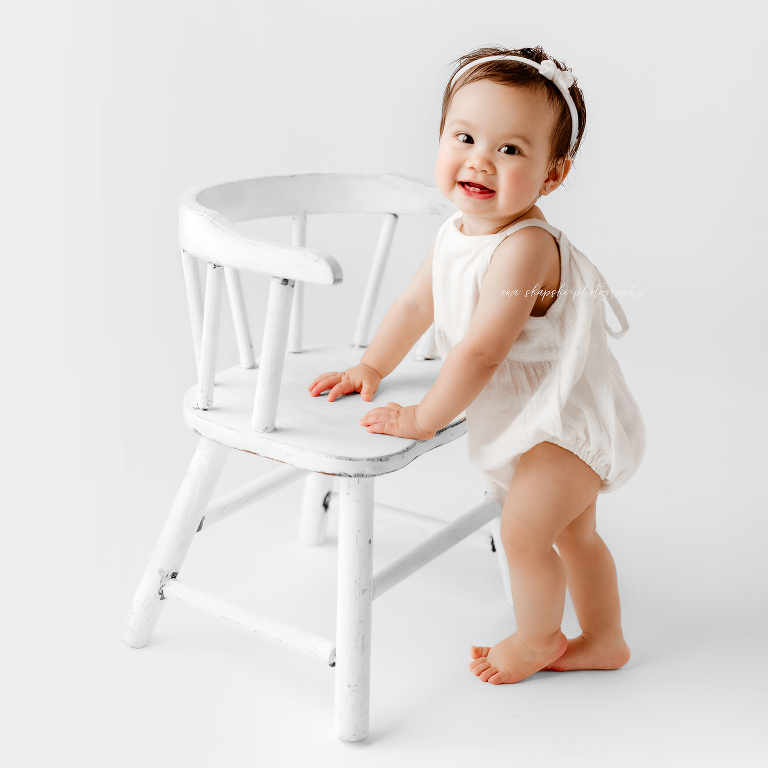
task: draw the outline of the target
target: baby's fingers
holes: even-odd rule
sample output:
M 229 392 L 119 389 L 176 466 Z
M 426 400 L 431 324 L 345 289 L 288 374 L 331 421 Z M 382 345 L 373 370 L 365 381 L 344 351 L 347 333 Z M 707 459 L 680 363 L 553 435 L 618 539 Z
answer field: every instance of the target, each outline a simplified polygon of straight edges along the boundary
M 351 382 L 342 380 L 332 388 L 328 396 L 328 401 L 333 402 L 337 397 L 354 392 L 356 392 L 356 388 Z
M 378 387 L 374 384 L 364 380 L 361 392 L 361 397 L 363 401 L 370 402 Z
M 385 407 L 382 407 L 373 409 L 365 414 L 359 421 L 360 425 L 366 426 L 386 420 L 389 415 Z
M 321 394 L 332 387 L 340 381 L 341 377 L 339 373 L 327 372 L 329 373 L 320 374 L 307 388 L 309 392 L 312 396 L 317 396 Z
M 381 433 L 393 435 L 396 430 L 396 424 L 383 421 L 371 424 L 367 428 L 368 433 Z

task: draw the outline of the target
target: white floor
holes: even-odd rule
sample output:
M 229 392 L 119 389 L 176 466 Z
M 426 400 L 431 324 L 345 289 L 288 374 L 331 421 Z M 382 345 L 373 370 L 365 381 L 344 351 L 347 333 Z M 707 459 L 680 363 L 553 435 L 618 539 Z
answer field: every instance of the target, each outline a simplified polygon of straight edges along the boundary
M 764 542 L 766 529 L 765 499 L 757 494 L 758 455 L 752 448 L 756 427 L 746 399 L 730 404 L 728 414 L 704 416 L 717 400 L 718 381 L 698 385 L 665 412 L 646 402 L 649 448 L 644 466 L 625 488 L 598 500 L 598 526 L 618 565 L 625 632 L 633 657 L 623 670 L 538 674 L 517 685 L 493 686 L 481 682 L 467 670 L 470 644 L 493 644 L 515 629 L 493 556 L 463 543 L 374 603 L 370 735 L 364 743 L 342 743 L 333 736 L 333 669 L 169 602 L 150 645 L 137 651 L 120 642 L 120 626 L 166 510 L 159 507 L 119 519 L 105 516 L 102 530 L 86 532 L 70 508 L 71 521 L 45 533 L 47 560 L 22 570 L 7 599 L 24 601 L 27 619 L 11 637 L 16 647 L 6 660 L 13 726 L 3 748 L 12 750 L 9 764 L 72 767 L 298 765 L 371 766 L 464 765 L 579 766 L 765 766 L 766 675 Z M 330 638 L 334 633 L 336 516 L 331 515 L 327 545 L 309 549 L 297 544 L 299 484 L 199 534 L 182 569 L 185 581 Z M 379 481 L 377 499 L 450 518 L 478 502 L 478 479 L 466 462 L 465 438 Z M 376 523 L 374 569 L 418 541 L 417 535 Z M 219 486 L 222 490 L 271 467 L 267 460 L 234 453 Z M 725 418 L 734 442 L 716 449 L 710 433 Z M 122 559 L 94 549 L 95 542 L 118 541 Z M 563 628 L 570 637 L 579 632 L 569 601 Z M 167 495 L 175 480 L 161 492 L 145 488 L 146 497 Z

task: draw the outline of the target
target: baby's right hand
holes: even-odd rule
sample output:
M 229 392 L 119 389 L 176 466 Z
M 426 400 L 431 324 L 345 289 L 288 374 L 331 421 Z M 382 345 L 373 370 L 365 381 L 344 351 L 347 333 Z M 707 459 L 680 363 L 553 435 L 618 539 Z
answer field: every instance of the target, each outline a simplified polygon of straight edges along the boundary
M 377 390 L 382 377 L 372 368 L 361 363 L 342 372 L 328 372 L 319 375 L 307 389 L 314 398 L 329 389 L 328 401 L 333 402 L 338 396 L 360 391 L 363 400 L 370 401 Z

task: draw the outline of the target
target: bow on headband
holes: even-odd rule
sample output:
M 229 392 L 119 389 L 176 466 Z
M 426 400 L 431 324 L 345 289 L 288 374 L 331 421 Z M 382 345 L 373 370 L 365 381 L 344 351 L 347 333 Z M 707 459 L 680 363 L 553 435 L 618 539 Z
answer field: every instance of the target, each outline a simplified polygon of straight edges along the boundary
M 571 72 L 560 70 L 551 59 L 546 59 L 540 64 L 539 69 L 540 73 L 548 79 L 567 90 L 573 85 L 575 78 Z

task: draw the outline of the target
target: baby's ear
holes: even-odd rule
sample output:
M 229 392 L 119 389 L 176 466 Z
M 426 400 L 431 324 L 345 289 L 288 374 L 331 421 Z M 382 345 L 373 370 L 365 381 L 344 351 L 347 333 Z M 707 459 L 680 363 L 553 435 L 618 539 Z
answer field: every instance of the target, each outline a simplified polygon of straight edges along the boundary
M 558 166 L 558 178 L 561 184 L 565 180 L 572 166 L 572 160 L 568 157 L 564 157 L 559 160 Z

